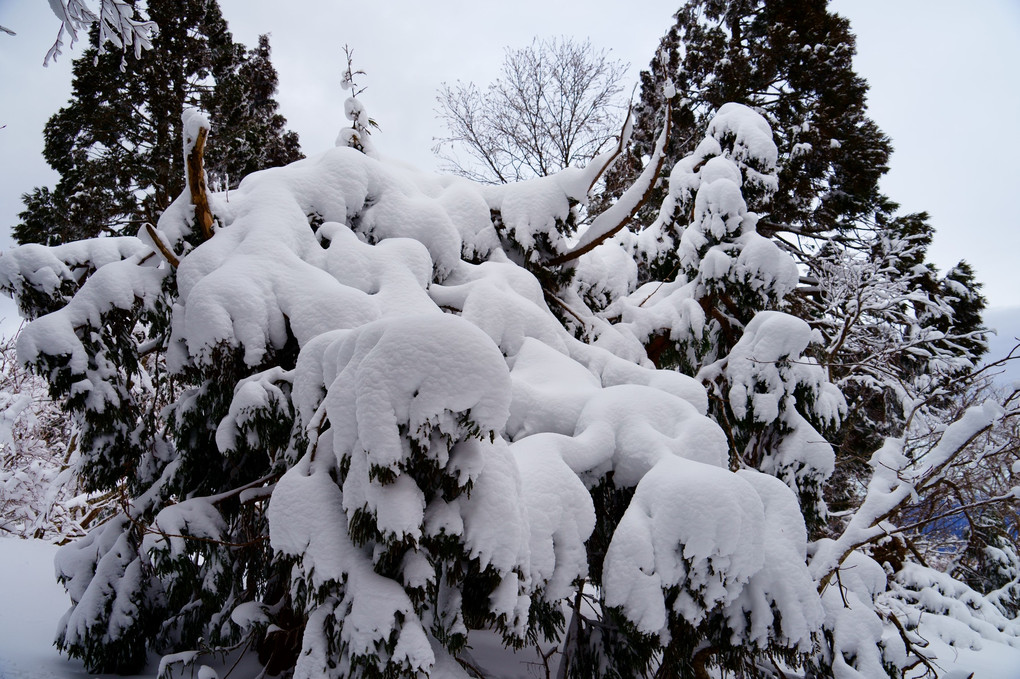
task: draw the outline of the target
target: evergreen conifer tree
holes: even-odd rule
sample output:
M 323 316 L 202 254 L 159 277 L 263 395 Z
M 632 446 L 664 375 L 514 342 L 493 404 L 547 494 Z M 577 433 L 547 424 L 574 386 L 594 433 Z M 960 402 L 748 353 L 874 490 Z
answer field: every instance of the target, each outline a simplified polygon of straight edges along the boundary
M 215 115 L 222 124 L 212 135 L 206 157 L 210 181 L 235 183 L 254 170 L 285 164 L 301 157 L 297 135 L 287 130 L 274 97 L 278 78 L 271 63 L 268 37 L 262 36 L 257 47 L 249 51 L 233 40 L 216 0 L 153 0 L 147 4 L 147 15 L 161 27 L 151 49 L 126 61 L 116 49 L 101 54 L 97 25 L 90 32 L 91 46 L 74 62 L 71 101 L 46 124 L 44 158 L 61 176 L 55 188 L 39 187 L 24 195 L 25 208 L 12 232 L 17 241 L 53 244 L 103 234 L 135 233 L 144 223 L 154 223 L 183 187 L 181 115 L 186 106 L 197 106 Z
M 771 126 L 778 151 L 777 164 L 779 187 L 765 211 L 752 193 L 746 196 L 749 209 L 761 213 L 763 228 L 777 228 L 781 225 L 812 233 L 852 228 L 859 219 L 870 216 L 879 204 L 878 180 L 886 170 L 891 144 L 865 112 L 867 84 L 851 68 L 856 45 L 847 20 L 827 10 L 827 0 L 725 0 L 690 0 L 675 14 L 676 22 L 664 36 L 648 70 L 642 73 L 641 99 L 636 108 L 634 141 L 626 162 L 617 165 L 606 180 L 611 194 L 639 171 L 642 157 L 650 154 L 665 106 L 671 106 L 673 125 L 667 149 L 667 169 L 693 151 L 707 122 L 725 102 L 742 103 L 760 112 Z M 667 100 L 663 94 L 668 83 L 678 95 Z

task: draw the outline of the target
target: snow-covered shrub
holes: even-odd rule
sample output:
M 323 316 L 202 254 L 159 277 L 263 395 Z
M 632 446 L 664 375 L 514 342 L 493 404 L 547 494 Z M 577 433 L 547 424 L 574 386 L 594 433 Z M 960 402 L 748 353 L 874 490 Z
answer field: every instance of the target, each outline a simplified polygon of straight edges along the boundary
M 495 628 L 513 646 L 556 637 L 566 621 L 557 602 L 572 598 L 590 567 L 585 544 L 596 526 L 595 506 L 587 489 L 606 482 L 632 490 L 665 459 L 677 457 L 743 484 L 726 469 L 725 436 L 705 415 L 708 400 L 699 384 L 577 341 L 550 312 L 541 280 L 507 258 L 504 247 L 537 269 L 556 271 L 541 258 L 568 251 L 572 206 L 584 200 L 599 166 L 503 187 L 477 187 L 464 180 L 423 176 L 345 148 L 246 179 L 229 197 L 211 194 L 212 237 L 203 234 L 190 189 L 141 237 L 13 250 L 0 259 L 5 284 L 34 318 L 19 342 L 22 358 L 45 373 L 83 419 L 81 476 L 94 488 L 122 486 L 129 499 L 121 516 L 63 551 L 57 565 L 74 604 L 63 625 L 59 644 L 97 669 L 137 667 L 147 647 L 169 652 L 204 644 L 231 645 L 251 634 L 273 668 L 295 664 L 299 676 L 425 674 L 465 647 L 472 629 Z M 760 566 L 724 579 L 732 599 Z M 206 123 L 193 115 L 187 122 L 190 154 Z M 765 509 L 755 498 L 747 521 L 765 524 Z
M 775 478 L 746 469 L 734 475 L 722 468 L 670 456 L 659 462 L 639 484 L 607 551 L 604 580 L 606 605 L 619 607 L 640 632 L 667 642 L 665 654 L 678 662 L 702 650 L 706 638 L 714 654 L 767 652 L 782 649 L 809 652 L 822 619 L 822 609 L 803 558 L 807 535 L 797 503 L 787 487 Z
M 807 524 L 826 516 L 817 490 L 833 467 L 833 451 L 819 431 L 840 421 L 846 405 L 820 365 L 804 355 L 816 335 L 782 308 L 798 277 L 792 259 L 758 233 L 741 191 L 774 191 L 774 151 L 763 119 L 745 107 L 725 106 L 695 160 L 674 171 L 671 194 L 650 233 L 620 233 L 658 172 L 655 167 L 581 235 L 572 217 L 615 152 L 547 177 L 498 187 L 423 174 L 347 146 L 248 177 L 230 195 L 206 194 L 201 174 L 190 174 L 186 193 L 137 237 L 14 249 L 0 257 L 0 283 L 34 320 L 19 339 L 19 356 L 45 376 L 82 424 L 79 471 L 88 488 L 118 490 L 120 514 L 61 551 L 56 568 L 72 599 L 57 644 L 95 670 L 135 670 L 151 650 L 194 662 L 193 649 L 254 648 L 268 673 L 292 672 L 297 677 L 464 677 L 472 646 L 493 639 L 555 661 L 571 676 L 637 677 L 656 669 L 694 677 L 711 665 L 762 674 L 776 661 L 826 672 L 903 668 L 912 657 L 909 643 L 890 635 L 893 600 L 912 607 L 907 581 L 887 592 L 882 569 L 866 568 L 845 598 L 831 584 L 860 560 L 884 517 L 881 508 L 910 496 L 911 467 L 894 442 L 875 455 L 875 497 L 835 540 L 809 544 Z M 193 173 L 208 123 L 197 113 L 187 118 L 185 154 Z M 648 279 L 663 256 L 674 262 L 674 275 Z M 599 269 L 614 271 L 595 295 Z M 355 124 L 366 119 L 363 107 L 350 105 Z M 960 427 L 981 425 L 980 412 Z
M 70 424 L 46 393 L 45 381 L 29 372 L 16 361 L 14 338 L 4 338 L 0 343 L 0 533 L 28 538 L 38 538 L 60 542 L 85 534 L 81 524 L 92 512 L 96 500 L 78 492 L 73 469 L 76 453 Z

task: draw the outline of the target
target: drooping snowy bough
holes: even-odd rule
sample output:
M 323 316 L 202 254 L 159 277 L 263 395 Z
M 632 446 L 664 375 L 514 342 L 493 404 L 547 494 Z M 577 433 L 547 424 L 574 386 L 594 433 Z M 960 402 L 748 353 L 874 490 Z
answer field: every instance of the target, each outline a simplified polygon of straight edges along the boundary
M 500 641 L 525 660 L 577 676 L 633 676 L 659 668 L 667 676 L 701 676 L 711 664 L 761 673 L 807 666 L 838 676 L 864 676 L 914 662 L 913 647 L 886 631 L 910 604 L 910 584 L 868 580 L 872 561 L 857 550 L 872 523 L 816 550 L 810 571 L 807 527 L 826 518 L 819 487 L 833 468 L 833 452 L 821 432 L 838 424 L 846 404 L 807 352 L 814 337 L 807 324 L 781 311 L 798 278 L 791 258 L 757 231 L 741 191 L 775 191 L 775 150 L 766 121 L 747 108 L 729 104 L 721 110 L 694 155 L 675 167 L 659 221 L 637 234 L 597 217 L 595 233 L 578 234 L 579 209 L 614 152 L 548 177 L 499 187 L 422 174 L 346 147 L 246 178 L 236 192 L 206 195 L 214 224 L 201 229 L 190 189 L 137 237 L 106 238 L 52 247 L 26 245 L 0 256 L 0 281 L 33 320 L 20 337 L 19 352 L 63 397 L 79 431 L 79 472 L 88 488 L 117 490 L 121 513 L 60 552 L 56 568 L 72 599 L 57 644 L 95 670 L 137 670 L 150 649 L 189 663 L 199 648 L 253 649 L 270 674 L 292 671 L 295 677 L 461 677 L 492 672 L 492 641 Z M 842 579 L 843 596 L 819 589 L 849 558 L 861 562 L 857 587 Z M 186 156 L 209 125 L 200 115 L 189 116 Z M 648 186 L 637 185 L 621 199 L 626 220 Z M 916 572 L 911 582 L 937 588 L 930 574 Z M 865 622 L 846 621 L 843 601 Z

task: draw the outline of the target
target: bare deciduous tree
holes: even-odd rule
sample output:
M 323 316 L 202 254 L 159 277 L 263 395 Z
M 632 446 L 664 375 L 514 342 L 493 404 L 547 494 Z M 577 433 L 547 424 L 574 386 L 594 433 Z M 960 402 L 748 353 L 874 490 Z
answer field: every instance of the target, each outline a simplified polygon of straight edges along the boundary
M 595 49 L 589 41 L 576 42 L 568 37 L 549 40 L 535 39 L 529 46 L 519 50 L 507 49 L 500 76 L 484 90 L 472 83 L 451 85 L 444 83 L 437 97 L 437 112 L 449 131 L 449 136 L 437 139 L 434 151 L 447 162 L 450 171 L 475 180 L 491 183 L 505 183 L 552 173 L 572 165 L 583 164 L 595 156 L 618 131 L 626 107 L 621 99 L 622 81 L 627 65 L 610 57 L 609 51 Z

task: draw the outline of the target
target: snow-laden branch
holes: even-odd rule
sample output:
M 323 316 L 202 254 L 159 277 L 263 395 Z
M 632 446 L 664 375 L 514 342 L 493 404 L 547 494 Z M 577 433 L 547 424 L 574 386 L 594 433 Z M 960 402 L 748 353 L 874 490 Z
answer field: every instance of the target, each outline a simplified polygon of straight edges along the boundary
M 99 54 L 108 52 L 107 42 L 126 52 L 131 47 L 136 58 L 140 58 L 142 51 L 152 48 L 151 39 L 158 30 L 157 24 L 152 21 L 134 19 L 134 7 L 124 0 L 100 0 L 98 14 L 89 7 L 85 0 L 48 0 L 51 10 L 61 23 L 55 41 L 46 54 L 43 65 L 48 65 L 50 59 L 56 60 L 63 52 L 65 32 L 69 35 L 71 48 L 79 39 L 79 31 L 87 31 L 93 23 L 99 23 Z
M 671 121 L 670 108 L 667 106 L 664 126 L 657 140 L 652 157 L 639 177 L 613 205 L 597 217 L 570 251 L 549 261 L 549 265 L 556 266 L 575 259 L 589 252 L 618 232 L 634 217 L 650 196 L 656 180 L 659 176 L 665 157 L 665 146 L 671 130 Z M 589 190 L 617 156 L 618 150 L 607 162 L 599 164 L 599 172 L 593 177 Z M 629 125 L 625 125 L 624 132 L 621 136 L 620 146 L 624 145 L 625 137 L 629 135 Z
M 885 521 L 919 494 L 937 482 L 943 470 L 955 459 L 958 454 L 984 432 L 988 431 L 1005 412 L 1000 404 L 990 400 L 980 405 L 969 408 L 960 418 L 949 426 L 931 449 L 910 459 L 906 454 L 904 438 L 889 438 L 873 455 L 870 462 L 873 472 L 864 501 L 852 517 L 840 536 L 834 540 L 821 541 L 810 563 L 810 569 L 821 591 L 827 587 L 833 575 L 851 552 L 861 546 L 897 530 Z

